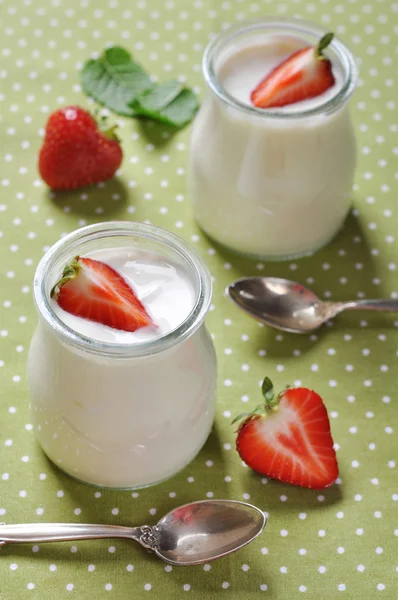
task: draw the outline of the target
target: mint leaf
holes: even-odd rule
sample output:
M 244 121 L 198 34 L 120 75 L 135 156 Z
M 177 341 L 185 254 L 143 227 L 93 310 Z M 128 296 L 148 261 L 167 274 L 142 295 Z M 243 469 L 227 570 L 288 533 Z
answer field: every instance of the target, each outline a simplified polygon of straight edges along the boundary
M 180 93 L 183 89 L 183 86 L 177 81 L 172 80 L 161 84 L 155 85 L 151 88 L 147 90 L 136 99 L 136 101 L 142 110 L 149 112 L 156 112 L 164 108 L 174 100 Z
M 179 128 L 191 121 L 199 106 L 198 100 L 191 90 L 183 87 L 178 81 L 170 81 L 159 84 L 154 84 L 149 76 L 139 64 L 135 62 L 129 52 L 120 47 L 116 46 L 105 50 L 100 58 L 87 61 L 84 65 L 81 74 L 82 87 L 85 93 L 92 97 L 99 103 L 116 113 L 132 117 L 141 116 Z
M 131 105 L 135 115 L 149 118 L 178 128 L 182 127 L 192 120 L 199 107 L 199 103 L 195 94 L 189 89 L 183 88 L 178 91 L 177 82 L 168 82 L 164 84 L 155 85 L 136 98 Z
M 131 106 L 136 97 L 153 86 L 151 79 L 138 63 L 134 62 L 130 54 L 121 47 L 112 47 L 104 51 L 100 58 L 87 61 L 82 69 L 81 76 L 82 87 L 86 94 L 92 97 L 98 102 L 116 113 L 128 116 L 134 116 L 134 111 Z

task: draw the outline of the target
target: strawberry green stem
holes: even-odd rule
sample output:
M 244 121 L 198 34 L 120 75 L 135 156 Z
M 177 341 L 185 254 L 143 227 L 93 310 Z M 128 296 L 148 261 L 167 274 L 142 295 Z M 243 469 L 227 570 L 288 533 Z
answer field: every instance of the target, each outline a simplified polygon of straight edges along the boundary
M 64 284 L 73 279 L 77 276 L 79 271 L 81 267 L 79 261 L 79 256 L 75 256 L 69 264 L 66 265 L 63 271 L 61 279 L 55 284 L 51 290 L 50 295 L 51 299 L 56 293 L 57 289 L 61 288 Z
M 317 46 L 315 50 L 315 58 L 318 59 L 324 59 L 323 50 L 328 47 L 332 40 L 334 36 L 334 33 L 330 32 L 328 32 L 322 37 Z
M 248 419 L 256 418 L 260 416 L 265 415 L 268 411 L 277 410 L 279 405 L 280 394 L 275 394 L 273 384 L 271 380 L 267 377 L 265 377 L 262 383 L 261 387 L 265 402 L 260 404 L 253 410 L 249 412 L 240 413 L 237 417 L 235 417 L 231 423 L 232 424 L 243 419 L 247 420 Z
M 267 377 L 265 377 L 262 384 L 262 392 L 264 397 L 265 403 L 265 409 L 274 409 L 278 406 L 279 402 L 279 395 L 275 395 L 273 385 L 271 380 Z
M 116 134 L 118 127 L 119 126 L 115 125 L 113 126 L 108 128 L 104 130 L 102 128 L 101 131 L 102 135 L 107 138 L 113 141 L 120 141 L 118 136 Z

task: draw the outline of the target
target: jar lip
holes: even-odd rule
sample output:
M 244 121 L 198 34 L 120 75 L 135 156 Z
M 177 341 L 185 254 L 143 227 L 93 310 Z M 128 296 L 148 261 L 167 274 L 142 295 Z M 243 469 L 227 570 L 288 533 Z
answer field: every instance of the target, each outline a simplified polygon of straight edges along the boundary
M 289 33 L 316 35 L 319 40 L 328 30 L 310 21 L 299 19 L 286 19 L 268 16 L 261 19 L 244 21 L 232 26 L 218 34 L 207 46 L 203 55 L 202 66 L 204 78 L 209 88 L 225 103 L 249 115 L 259 118 L 281 120 L 304 118 L 334 111 L 352 95 L 357 83 L 358 71 L 353 55 L 343 42 L 334 37 L 329 47 L 338 55 L 344 70 L 344 80 L 342 85 L 331 98 L 316 106 L 295 111 L 284 112 L 270 109 L 265 110 L 254 106 L 250 106 L 240 101 L 230 94 L 219 81 L 214 66 L 214 61 L 219 50 L 239 35 L 248 32 L 265 30 L 278 27 Z
M 164 229 L 143 223 L 124 221 L 112 221 L 86 226 L 76 230 L 57 241 L 44 255 L 38 265 L 35 273 L 33 290 L 36 306 L 39 313 L 54 332 L 65 342 L 81 350 L 103 356 L 110 356 L 122 358 L 142 357 L 156 354 L 170 348 L 188 337 L 202 324 L 210 306 L 212 287 L 210 274 L 204 261 L 190 244 L 178 236 Z M 173 330 L 157 338 L 137 342 L 130 344 L 99 341 L 85 336 L 77 332 L 64 323 L 52 309 L 48 293 L 48 276 L 56 262 L 63 253 L 69 253 L 73 256 L 73 249 L 77 244 L 103 238 L 120 236 L 125 238 L 132 235 L 141 237 L 145 240 L 160 242 L 180 256 L 197 281 L 197 294 L 196 301 L 189 315 Z

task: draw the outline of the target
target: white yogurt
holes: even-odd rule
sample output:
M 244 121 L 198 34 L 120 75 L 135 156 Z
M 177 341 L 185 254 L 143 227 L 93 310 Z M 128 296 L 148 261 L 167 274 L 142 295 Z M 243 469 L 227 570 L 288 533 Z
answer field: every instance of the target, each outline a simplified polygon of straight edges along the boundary
M 285 33 L 268 33 L 266 20 L 248 33 L 242 28 L 223 42 L 220 36 L 218 51 L 209 49 L 203 65 L 211 86 L 208 95 L 194 123 L 191 139 L 189 188 L 197 221 L 212 238 L 234 251 L 266 259 L 280 259 L 308 254 L 327 243 L 341 227 L 348 212 L 356 159 L 355 140 L 345 97 L 331 110 L 323 109 L 342 88 L 346 75 L 342 62 L 330 50 L 336 84 L 319 97 L 272 110 L 253 109 L 250 100 L 251 92 L 265 75 L 294 51 L 309 44 L 308 40 L 289 33 L 288 25 Z M 215 76 L 207 75 L 210 61 L 215 72 Z M 315 40 L 319 40 L 322 34 L 317 32 Z M 313 108 L 315 113 L 303 115 Z
M 43 257 L 35 276 L 35 297 L 40 316 L 39 325 L 32 340 L 28 363 L 28 382 L 33 421 L 38 441 L 51 460 L 67 473 L 87 482 L 102 486 L 125 488 L 135 488 L 153 484 L 170 477 L 188 464 L 203 446 L 211 428 L 215 409 L 216 363 L 212 342 L 203 322 L 210 299 L 210 278 L 205 266 L 194 253 L 189 257 L 197 269 L 197 273 L 176 252 L 190 253 L 189 247 L 181 241 L 180 251 L 175 245 L 176 261 L 162 253 L 162 238 L 179 239 L 152 227 L 130 223 L 123 227 L 158 232 L 159 253 L 145 250 L 146 239 L 142 240 L 142 251 L 124 246 L 102 249 L 88 252 L 78 246 L 86 231 L 91 232 L 94 239 L 108 224 L 87 227 L 64 238 Z M 130 283 L 154 320 L 156 327 L 144 328 L 133 333 L 121 332 L 68 314 L 51 301 L 46 308 L 44 297 L 58 278 L 63 265 L 58 258 L 65 245 L 70 246 L 69 259 L 77 254 L 95 257 L 118 269 Z M 55 315 L 71 328 L 71 333 L 55 320 Z M 90 339 L 75 342 L 73 337 L 77 333 Z M 193 308 L 197 313 L 196 317 L 189 316 Z M 201 282 L 198 289 L 198 272 Z

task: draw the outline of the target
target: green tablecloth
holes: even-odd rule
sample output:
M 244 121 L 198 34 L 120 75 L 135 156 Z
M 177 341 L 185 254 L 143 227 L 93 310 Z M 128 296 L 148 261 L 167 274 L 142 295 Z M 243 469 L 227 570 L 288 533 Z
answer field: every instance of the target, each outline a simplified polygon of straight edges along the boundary
M 38 599 L 147 598 L 289 598 L 397 598 L 397 387 L 398 321 L 385 315 L 347 314 L 315 335 L 300 337 L 261 327 L 238 311 L 222 294 L 226 284 L 239 276 L 261 274 L 289 277 L 309 284 L 324 298 L 398 297 L 397 269 L 397 117 L 396 44 L 398 4 L 387 0 L 306 1 L 180 0 L 56 0 L 41 2 L 34 0 L 0 2 L 2 25 L 0 47 L 1 216 L 0 433 L 0 519 L 8 522 L 65 521 L 134 524 L 152 522 L 176 505 L 211 496 L 250 500 L 270 515 L 265 533 L 248 548 L 211 565 L 171 569 L 127 541 L 30 546 L 5 546 L 0 553 L 0 600 Z M 183 77 L 203 95 L 200 61 L 210 35 L 238 20 L 253 18 L 269 13 L 307 18 L 323 24 L 341 36 L 353 50 L 360 64 L 361 80 L 352 104 L 359 146 L 359 162 L 354 193 L 354 209 L 342 234 L 327 248 L 311 258 L 280 264 L 255 264 L 214 248 L 195 225 L 185 187 L 189 128 L 170 137 L 160 128 L 120 119 L 125 155 L 121 177 L 102 186 L 70 194 L 51 195 L 37 175 L 36 164 L 44 124 L 50 111 L 67 103 L 89 104 L 79 89 L 78 71 L 83 61 L 112 42 L 126 46 L 158 78 Z M 218 407 L 214 429 L 203 451 L 182 473 L 165 483 L 136 493 L 98 490 L 70 479 L 50 465 L 35 442 L 29 416 L 25 375 L 27 351 L 36 320 L 31 294 L 33 272 L 44 251 L 64 233 L 94 221 L 116 219 L 146 220 L 177 233 L 193 243 L 206 258 L 214 278 L 214 304 L 207 323 L 214 336 L 219 359 Z M 342 476 L 332 488 L 320 493 L 263 480 L 243 466 L 235 450 L 231 416 L 259 400 L 258 383 L 266 373 L 280 386 L 299 381 L 316 389 L 327 402 Z

